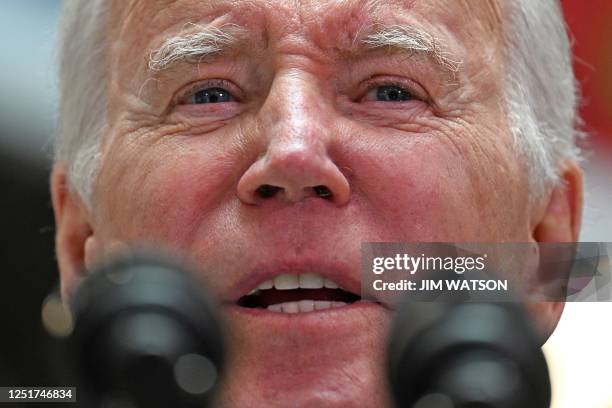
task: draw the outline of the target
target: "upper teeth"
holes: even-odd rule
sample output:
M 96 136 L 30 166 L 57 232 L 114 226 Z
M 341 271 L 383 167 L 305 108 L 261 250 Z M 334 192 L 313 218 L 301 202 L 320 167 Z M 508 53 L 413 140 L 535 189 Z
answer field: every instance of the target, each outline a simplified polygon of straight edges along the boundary
M 334 289 L 339 288 L 338 284 L 333 281 L 315 273 L 305 273 L 297 275 L 291 274 L 282 274 L 277 276 L 273 279 L 267 280 L 261 283 L 256 290 L 255 288 L 251 293 L 253 293 L 257 290 L 265 290 L 274 288 L 278 290 L 289 290 L 301 288 L 304 289 L 319 289 L 324 287 Z

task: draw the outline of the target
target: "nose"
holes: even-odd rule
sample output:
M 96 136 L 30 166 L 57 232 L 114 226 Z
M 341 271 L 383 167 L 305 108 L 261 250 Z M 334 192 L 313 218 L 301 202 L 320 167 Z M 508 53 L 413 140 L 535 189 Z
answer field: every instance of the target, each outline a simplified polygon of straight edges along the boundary
M 238 194 L 240 199 L 247 204 L 258 204 L 265 200 L 276 198 L 292 202 L 298 202 L 310 197 L 314 197 L 327 200 L 339 206 L 346 204 L 349 200 L 350 190 L 348 181 L 339 169 L 329 158 L 323 149 L 301 143 L 290 146 L 275 146 L 267 150 L 266 155 L 253 164 L 241 178 L 238 185 Z
M 268 99 L 260 111 L 262 125 L 257 127 L 263 133 L 255 136 L 266 140 L 265 150 L 241 177 L 238 183 L 238 195 L 241 201 L 248 204 L 261 204 L 268 200 L 277 199 L 294 203 L 310 198 L 326 200 L 338 206 L 344 205 L 349 201 L 350 189 L 348 180 L 328 153 L 331 144 L 336 141 L 325 108 L 317 98 L 313 100 L 309 98 L 309 85 L 302 89 L 295 83 L 286 83 L 282 83 L 271 90 Z M 288 91 L 285 86 L 292 86 Z

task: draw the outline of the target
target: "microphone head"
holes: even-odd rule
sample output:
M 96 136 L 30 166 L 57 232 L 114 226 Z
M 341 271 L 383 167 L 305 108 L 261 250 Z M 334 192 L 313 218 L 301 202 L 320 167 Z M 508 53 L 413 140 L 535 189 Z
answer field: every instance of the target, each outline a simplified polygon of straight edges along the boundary
M 210 403 L 222 372 L 224 357 L 223 332 L 216 305 L 195 280 L 189 269 L 176 261 L 143 251 L 111 260 L 90 273 L 75 293 L 71 304 L 75 325 L 70 341 L 70 350 L 74 357 L 81 380 L 101 406 L 156 407 L 202 407 Z
M 547 365 L 539 344 L 539 339 L 526 314 L 518 304 L 508 302 L 484 303 L 407 302 L 401 305 L 395 318 L 388 350 L 388 377 L 397 407 L 431 408 L 546 408 L 550 406 L 551 391 Z

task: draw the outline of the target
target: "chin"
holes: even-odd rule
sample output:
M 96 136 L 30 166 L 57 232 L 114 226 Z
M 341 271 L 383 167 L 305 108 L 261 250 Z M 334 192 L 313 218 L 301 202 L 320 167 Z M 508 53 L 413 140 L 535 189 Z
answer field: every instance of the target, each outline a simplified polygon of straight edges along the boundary
M 229 360 L 218 396 L 218 407 L 390 407 L 384 362 L 384 353 L 390 318 L 388 310 L 376 303 L 357 301 L 346 305 L 308 312 L 288 313 L 242 307 L 233 305 L 225 308 L 226 323 L 231 334 L 229 341 Z

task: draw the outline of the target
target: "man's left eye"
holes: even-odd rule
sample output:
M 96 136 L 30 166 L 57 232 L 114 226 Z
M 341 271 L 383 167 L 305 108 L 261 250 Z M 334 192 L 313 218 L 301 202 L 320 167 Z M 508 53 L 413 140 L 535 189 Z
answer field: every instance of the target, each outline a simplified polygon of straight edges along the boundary
M 372 89 L 368 92 L 366 99 L 371 100 L 387 102 L 396 102 L 409 101 L 415 98 L 414 97 L 411 92 L 401 87 L 393 85 L 387 85 L 383 86 L 379 86 Z
M 235 100 L 232 94 L 228 91 L 222 88 L 217 87 L 213 87 L 200 90 L 194 93 L 189 99 L 189 103 L 196 104 L 202 104 L 217 103 L 230 102 Z

